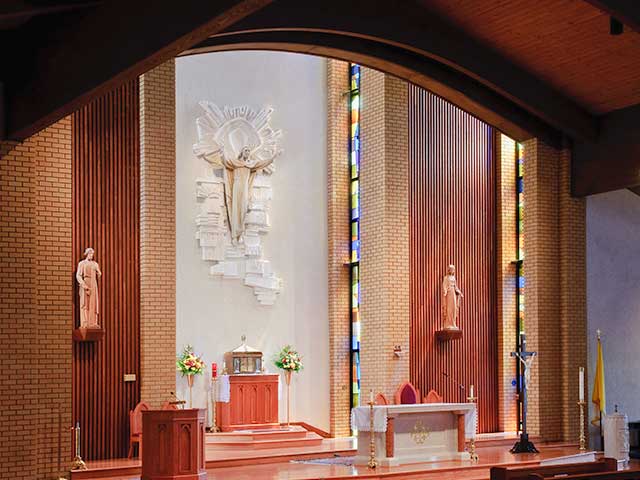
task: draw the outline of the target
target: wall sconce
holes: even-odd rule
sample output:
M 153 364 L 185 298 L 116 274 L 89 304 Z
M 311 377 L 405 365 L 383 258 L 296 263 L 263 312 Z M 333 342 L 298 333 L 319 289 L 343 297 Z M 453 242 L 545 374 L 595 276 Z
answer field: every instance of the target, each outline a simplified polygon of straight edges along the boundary
M 394 347 L 393 352 L 396 357 L 401 357 L 402 353 L 402 349 L 401 345 L 394 345 Z

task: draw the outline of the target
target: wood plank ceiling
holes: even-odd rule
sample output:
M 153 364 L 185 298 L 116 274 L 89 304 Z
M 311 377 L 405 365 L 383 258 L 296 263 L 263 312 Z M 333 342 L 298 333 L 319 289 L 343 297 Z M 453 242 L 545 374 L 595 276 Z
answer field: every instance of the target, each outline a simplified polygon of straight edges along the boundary
M 497 51 L 512 62 L 533 74 L 594 114 L 601 114 L 628 106 L 640 103 L 640 34 L 626 26 L 623 35 L 614 36 L 609 34 L 609 15 L 584 1 L 572 0 L 419 0 L 421 4 L 468 33 L 485 45 Z

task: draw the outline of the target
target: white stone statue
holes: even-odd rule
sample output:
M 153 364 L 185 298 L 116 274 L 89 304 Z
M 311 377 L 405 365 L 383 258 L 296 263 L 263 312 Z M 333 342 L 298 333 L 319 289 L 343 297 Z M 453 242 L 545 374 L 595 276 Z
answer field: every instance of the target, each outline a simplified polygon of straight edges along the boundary
M 270 127 L 271 107 L 256 111 L 247 107 L 221 108 L 209 102 L 200 102 L 205 114 L 197 119 L 198 142 L 193 147 L 195 155 L 204 160 L 207 167 L 205 176 L 196 178 L 196 193 L 201 208 L 196 218 L 197 230 L 196 234 L 204 261 L 216 262 L 210 267 L 210 275 L 229 279 L 242 279 L 245 285 L 252 287 L 260 304 L 273 305 L 283 283 L 272 270 L 270 262 L 263 258 L 261 237 L 270 230 L 269 212 L 272 195 L 271 177 L 275 170 L 275 160 L 281 153 L 280 142 L 281 132 Z
M 99 297 L 97 279 L 103 275 L 98 264 L 94 259 L 94 249 L 90 247 L 85 250 L 84 254 L 85 258 L 79 262 L 77 267 L 76 278 L 79 285 L 80 309 L 80 328 L 100 328 L 98 320 L 99 310 Z
M 458 328 L 456 321 L 459 309 L 460 299 L 464 297 L 457 285 L 455 275 L 455 265 L 448 265 L 447 274 L 443 279 L 441 296 L 442 300 L 443 328 L 457 330 Z
M 248 212 L 251 191 L 256 173 L 268 168 L 281 152 L 278 140 L 282 132 L 270 129 L 268 122 L 272 109 L 266 109 L 256 113 L 246 107 L 239 109 L 226 109 L 222 112 L 215 104 L 200 102 L 207 114 L 197 120 L 199 142 L 193 146 L 196 155 L 206 160 L 215 168 L 223 168 L 225 204 L 228 224 L 231 234 L 231 239 L 234 244 L 242 240 L 245 229 L 245 219 Z

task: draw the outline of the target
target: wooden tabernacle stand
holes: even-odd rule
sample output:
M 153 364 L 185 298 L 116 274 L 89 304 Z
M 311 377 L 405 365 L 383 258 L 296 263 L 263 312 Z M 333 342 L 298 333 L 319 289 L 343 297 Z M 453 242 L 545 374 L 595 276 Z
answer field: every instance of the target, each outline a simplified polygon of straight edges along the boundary
M 217 403 L 217 424 L 223 432 L 238 430 L 266 428 L 274 428 L 279 426 L 278 415 L 278 374 L 257 374 L 253 375 L 230 375 L 230 403 Z
M 205 409 L 185 409 L 183 410 L 153 410 L 143 411 L 144 449 L 142 459 L 142 480 L 205 480 L 207 476 L 205 468 Z

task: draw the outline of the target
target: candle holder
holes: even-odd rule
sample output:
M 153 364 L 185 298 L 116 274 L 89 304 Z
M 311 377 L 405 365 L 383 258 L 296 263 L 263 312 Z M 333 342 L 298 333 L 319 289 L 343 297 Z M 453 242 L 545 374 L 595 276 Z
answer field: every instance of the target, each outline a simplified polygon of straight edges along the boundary
M 586 404 L 584 400 L 577 402 L 579 408 L 580 414 L 579 437 L 579 450 L 582 452 L 586 451 L 586 445 L 585 426 L 584 417 Z
M 375 436 L 374 427 L 374 400 L 369 400 L 368 404 L 370 408 L 369 413 L 370 411 L 370 452 L 368 464 L 367 464 L 369 468 L 374 469 L 376 468 L 378 464 L 376 460 Z
M 86 464 L 83 460 L 80 453 L 80 427 L 78 422 L 75 427 L 71 427 L 74 432 L 75 442 L 75 456 L 71 468 L 72 471 L 83 470 L 87 470 Z
M 468 449 L 470 456 L 470 460 L 473 462 L 479 462 L 479 457 L 476 451 L 475 440 L 475 436 L 469 439 L 469 444 Z M 477 397 L 473 395 L 473 385 L 471 391 L 471 395 L 467 399 L 467 403 L 476 403 Z M 477 417 L 477 411 L 476 414 Z M 475 424 L 474 427 L 475 429 Z
M 212 423 L 211 432 L 215 433 L 220 432 L 220 428 L 217 425 L 217 377 L 212 377 L 212 418 L 213 416 Z

